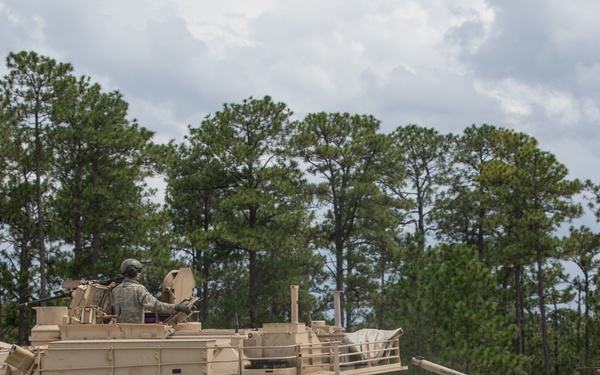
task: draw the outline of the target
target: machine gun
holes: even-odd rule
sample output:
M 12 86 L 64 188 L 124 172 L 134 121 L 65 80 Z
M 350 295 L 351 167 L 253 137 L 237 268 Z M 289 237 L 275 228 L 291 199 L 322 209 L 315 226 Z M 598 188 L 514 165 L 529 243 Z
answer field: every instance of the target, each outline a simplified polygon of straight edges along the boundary
M 86 280 L 82 279 L 78 280 L 65 280 L 63 283 L 63 289 L 56 292 L 54 296 L 39 299 L 18 304 L 19 307 L 30 306 L 37 306 L 45 302 L 51 301 L 59 299 L 67 299 L 73 297 L 73 292 L 77 290 L 80 286 L 85 285 L 91 285 L 95 284 L 108 287 L 110 289 L 121 283 L 124 278 L 123 276 L 119 276 L 114 278 L 105 280 Z
M 70 299 L 70 304 L 67 313 L 68 317 L 71 322 L 83 324 L 94 324 L 103 323 L 108 321 L 114 316 L 107 314 L 107 309 L 109 302 L 110 291 L 125 279 L 122 277 L 115 277 L 115 278 L 104 280 L 65 280 L 63 283 L 63 289 L 57 292 L 53 296 L 19 304 L 19 306 L 38 306 L 44 302 L 59 299 Z

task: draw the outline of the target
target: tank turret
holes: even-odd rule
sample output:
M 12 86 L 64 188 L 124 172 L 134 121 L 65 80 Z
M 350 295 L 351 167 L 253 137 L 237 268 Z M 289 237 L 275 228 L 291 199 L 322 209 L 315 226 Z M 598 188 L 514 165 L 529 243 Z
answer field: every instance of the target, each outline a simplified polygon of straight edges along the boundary
M 72 299 L 70 305 L 62 307 L 35 307 L 37 322 L 31 333 L 29 347 L 4 344 L 0 346 L 0 375 L 23 374 L 49 375 L 104 374 L 120 375 L 135 374 L 270 375 L 334 375 L 343 370 L 348 375 L 374 375 L 406 370 L 400 360 L 399 338 L 402 329 L 393 330 L 394 335 L 357 334 L 346 334 L 337 318 L 332 327 L 323 322 L 314 322 L 309 326 L 298 321 L 298 286 L 291 286 L 291 320 L 287 323 L 269 323 L 258 329 L 202 329 L 201 322 L 195 321 L 196 313 L 188 314 L 180 312 L 168 317 L 156 316 L 142 324 L 119 324 L 106 309 L 111 290 L 119 281 L 104 283 L 78 280 L 65 284 L 64 298 Z M 187 303 L 191 308 L 198 299 L 193 294 L 195 283 L 191 269 L 172 270 L 164 279 L 161 288 L 164 303 Z M 336 317 L 340 308 L 336 303 Z

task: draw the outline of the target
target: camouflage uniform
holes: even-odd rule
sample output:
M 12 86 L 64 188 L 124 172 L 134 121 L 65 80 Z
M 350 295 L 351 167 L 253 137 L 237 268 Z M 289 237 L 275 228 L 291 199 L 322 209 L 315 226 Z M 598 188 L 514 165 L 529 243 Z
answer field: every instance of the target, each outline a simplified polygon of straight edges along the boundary
M 144 323 L 144 309 L 157 313 L 163 313 L 174 314 L 176 305 L 158 301 L 144 286 L 135 280 L 130 278 L 125 278 L 122 282 L 111 291 L 110 302 L 113 312 L 117 317 L 117 323 Z

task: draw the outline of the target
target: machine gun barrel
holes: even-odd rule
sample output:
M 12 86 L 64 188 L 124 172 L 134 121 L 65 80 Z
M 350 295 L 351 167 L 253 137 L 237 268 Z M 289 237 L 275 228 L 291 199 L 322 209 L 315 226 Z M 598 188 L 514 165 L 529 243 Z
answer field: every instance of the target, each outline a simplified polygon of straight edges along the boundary
M 21 307 L 26 306 L 37 305 L 44 302 L 59 299 L 68 298 L 72 296 L 72 292 L 63 290 L 58 292 L 57 292 L 55 296 L 40 299 L 28 302 L 21 303 L 17 306 Z

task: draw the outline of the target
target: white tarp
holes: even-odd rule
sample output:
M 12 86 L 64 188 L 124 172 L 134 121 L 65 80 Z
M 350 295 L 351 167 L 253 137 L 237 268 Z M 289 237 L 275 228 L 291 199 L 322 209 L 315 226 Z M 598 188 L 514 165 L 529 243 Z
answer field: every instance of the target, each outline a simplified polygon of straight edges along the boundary
M 362 359 L 367 359 L 376 360 L 372 363 L 375 365 L 379 362 L 377 359 L 389 356 L 390 352 L 384 349 L 391 349 L 392 343 L 381 342 L 381 341 L 392 340 L 403 334 L 403 330 L 400 328 L 392 330 L 362 329 L 353 333 L 347 333 L 343 340 L 343 344 L 355 344 L 350 347 L 350 352 L 358 353 L 362 353 Z

